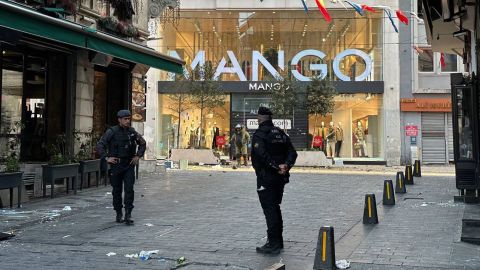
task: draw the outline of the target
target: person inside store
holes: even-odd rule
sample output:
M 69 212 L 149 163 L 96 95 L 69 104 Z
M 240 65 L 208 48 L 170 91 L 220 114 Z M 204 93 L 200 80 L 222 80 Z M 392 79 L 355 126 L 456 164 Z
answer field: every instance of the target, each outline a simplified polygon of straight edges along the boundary
M 125 222 L 126 225 L 133 225 L 133 221 L 131 218 L 132 209 L 134 208 L 134 189 L 135 177 L 134 168 L 139 163 L 139 159 L 144 155 L 146 148 L 146 142 L 140 134 L 131 127 L 131 112 L 128 110 L 121 110 L 117 112 L 118 125 L 108 129 L 97 144 L 97 150 L 102 159 L 105 159 L 110 165 L 109 176 L 112 187 L 113 203 L 113 207 L 116 212 L 116 222 L 121 223 Z M 125 207 L 125 217 L 123 220 L 123 207 Z M 124 193 L 123 206 L 122 201 L 122 188 Z
M 283 248 L 283 220 L 280 206 L 283 196 L 284 187 L 289 181 L 289 171 L 294 165 L 297 157 L 297 153 L 294 148 L 289 137 L 285 134 L 283 130 L 273 125 L 272 118 L 272 112 L 267 107 L 259 107 L 257 118 L 259 125 L 253 136 L 252 143 L 252 164 L 257 177 L 257 191 L 260 203 L 266 219 L 267 229 L 267 241 L 263 246 L 255 248 L 257 252 L 267 254 L 278 254 Z
M 238 167 L 241 166 L 241 162 L 242 156 L 244 161 L 244 166 L 248 166 L 248 144 L 250 140 L 250 136 L 248 132 L 239 124 L 236 124 L 234 132 L 232 136 L 231 135 L 230 143 L 233 143 L 235 147 L 235 152 L 237 164 Z M 236 169 L 236 166 L 234 166 L 234 169 Z

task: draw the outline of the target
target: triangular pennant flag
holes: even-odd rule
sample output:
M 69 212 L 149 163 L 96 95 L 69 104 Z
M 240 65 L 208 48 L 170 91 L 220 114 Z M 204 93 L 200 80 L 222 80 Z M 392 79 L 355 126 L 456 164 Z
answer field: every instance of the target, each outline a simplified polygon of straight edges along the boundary
M 305 0 L 301 0 L 302 3 L 305 11 L 306 12 L 308 13 L 308 8 L 306 4 Z
M 398 32 L 398 29 L 393 20 L 392 13 L 391 15 L 391 10 L 385 9 L 384 10 L 385 12 L 389 18 L 391 23 L 394 28 L 395 32 L 399 33 Z
M 362 4 L 361 7 L 364 11 L 375 12 L 377 11 L 374 9 L 374 8 L 364 4 Z
M 410 11 L 409 13 L 413 18 L 417 20 L 417 22 L 422 23 L 424 20 L 420 18 L 419 17 L 415 12 Z
M 360 5 L 356 3 L 346 0 L 345 1 L 345 2 L 352 6 L 356 11 L 359 15 L 364 16 L 364 11 Z
M 315 0 L 318 7 L 320 11 L 323 15 L 326 21 L 329 22 L 331 21 L 331 18 L 326 8 L 325 7 L 323 0 Z
M 398 18 L 400 22 L 405 23 L 403 24 L 408 25 L 409 21 L 405 14 L 404 14 L 402 10 L 400 10 L 400 9 L 396 11 L 397 18 Z

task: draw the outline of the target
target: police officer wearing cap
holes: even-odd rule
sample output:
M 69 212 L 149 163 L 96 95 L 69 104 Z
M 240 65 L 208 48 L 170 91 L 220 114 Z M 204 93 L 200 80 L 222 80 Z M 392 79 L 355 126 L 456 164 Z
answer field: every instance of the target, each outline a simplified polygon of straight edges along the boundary
M 252 164 L 255 170 L 257 177 L 257 191 L 264 214 L 266 218 L 267 228 L 267 241 L 265 245 L 256 248 L 257 252 L 269 254 L 278 254 L 283 248 L 283 221 L 280 206 L 282 199 L 285 184 L 289 182 L 289 171 L 295 163 L 297 155 L 289 137 L 279 128 L 274 126 L 272 120 L 272 113 L 267 107 L 260 107 L 257 116 L 259 126 L 253 136 L 252 143 Z
M 134 194 L 134 187 L 135 177 L 134 168 L 138 163 L 140 158 L 144 155 L 146 148 L 146 143 L 142 136 L 131 127 L 131 112 L 128 110 L 120 110 L 117 114 L 119 124 L 108 129 L 97 144 L 97 149 L 102 158 L 105 158 L 110 165 L 109 175 L 111 184 L 113 188 L 112 192 L 113 198 L 113 206 L 116 213 L 116 222 L 120 223 L 125 222 L 126 225 L 132 225 L 131 213 L 133 208 Z M 124 192 L 125 219 L 123 221 L 122 188 Z

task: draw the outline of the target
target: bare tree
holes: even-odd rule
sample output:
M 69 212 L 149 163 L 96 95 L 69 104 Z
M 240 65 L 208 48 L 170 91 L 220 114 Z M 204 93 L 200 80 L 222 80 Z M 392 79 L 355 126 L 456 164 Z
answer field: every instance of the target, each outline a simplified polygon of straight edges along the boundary
M 310 114 L 315 114 L 314 123 L 314 134 L 316 129 L 318 115 L 326 116 L 334 111 L 335 103 L 334 99 L 337 93 L 335 88 L 330 80 L 326 78 L 322 79 L 321 77 L 317 76 L 312 78 L 306 89 L 307 101 L 307 109 Z M 313 139 L 312 144 L 313 146 Z
M 210 65 L 203 65 L 205 66 L 198 67 L 190 73 L 189 80 L 192 81 L 196 81 L 192 85 L 190 93 L 191 95 L 191 102 L 192 106 L 200 110 L 200 133 L 199 131 L 200 145 L 201 147 L 203 140 L 203 131 L 204 115 L 206 111 L 211 110 L 217 107 L 223 106 L 225 103 L 225 95 L 221 86 L 220 82 L 214 78 L 215 73 L 215 69 Z
M 282 74 L 281 76 L 275 79 L 275 80 L 279 82 L 278 86 L 272 88 L 272 98 L 271 102 L 274 113 L 280 116 L 284 121 L 284 130 L 286 133 L 286 120 L 289 115 L 292 115 L 298 101 L 298 95 L 300 88 L 299 83 L 287 74 Z

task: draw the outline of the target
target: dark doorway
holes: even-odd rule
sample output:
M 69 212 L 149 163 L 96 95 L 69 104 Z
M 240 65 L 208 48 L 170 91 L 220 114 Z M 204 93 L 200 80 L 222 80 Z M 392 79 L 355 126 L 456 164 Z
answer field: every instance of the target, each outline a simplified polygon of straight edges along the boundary
M 113 61 L 108 68 L 102 67 L 95 67 L 94 90 L 94 106 L 93 111 L 94 115 L 93 126 L 93 130 L 95 134 L 103 134 L 107 128 L 115 125 L 118 123 L 116 115 L 117 111 L 123 109 L 128 109 L 130 105 L 129 99 L 131 95 L 130 90 L 131 74 L 129 69 L 121 66 L 115 65 Z

